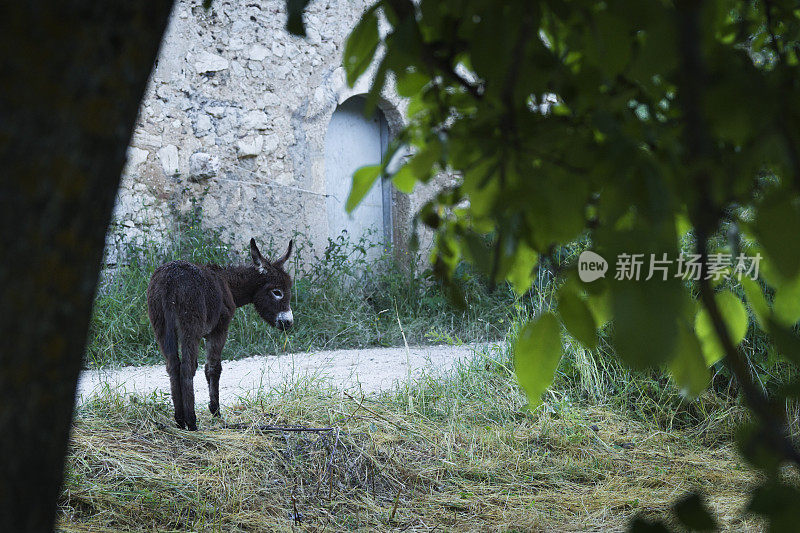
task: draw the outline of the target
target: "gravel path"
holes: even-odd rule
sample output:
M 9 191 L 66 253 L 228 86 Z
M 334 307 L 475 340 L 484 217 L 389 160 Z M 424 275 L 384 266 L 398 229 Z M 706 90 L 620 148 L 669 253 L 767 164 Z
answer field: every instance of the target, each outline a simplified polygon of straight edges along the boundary
M 457 361 L 468 359 L 474 352 L 474 346 L 426 346 L 409 348 L 408 353 L 405 348 L 372 348 L 290 354 L 275 356 L 257 356 L 234 361 L 222 361 L 223 368 L 220 383 L 220 404 L 229 406 L 239 398 L 262 388 L 266 389 L 304 378 L 315 378 L 325 380 L 339 389 L 368 393 L 391 389 L 397 384 L 426 375 L 434 376 L 453 367 Z M 170 394 L 169 380 L 164 365 L 83 371 L 79 380 L 77 400 L 80 404 L 107 387 L 129 393 L 148 394 L 158 390 Z M 195 376 L 195 405 L 208 404 L 208 391 L 202 365 Z

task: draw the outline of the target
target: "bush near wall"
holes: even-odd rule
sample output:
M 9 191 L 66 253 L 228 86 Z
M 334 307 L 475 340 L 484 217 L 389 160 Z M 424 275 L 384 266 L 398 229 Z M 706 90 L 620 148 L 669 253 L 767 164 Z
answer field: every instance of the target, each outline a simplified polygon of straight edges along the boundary
M 295 327 L 289 332 L 281 332 L 264 323 L 250 305 L 237 310 L 222 357 L 232 359 L 254 355 L 329 349 L 403 345 L 403 332 L 409 344 L 480 342 L 504 339 L 515 314 L 515 297 L 505 284 L 491 287 L 465 266 L 457 275 L 467 303 L 463 310 L 453 306 L 417 257 L 410 266 L 401 264 L 387 252 L 376 262 L 367 262 L 368 250 L 376 245 L 366 241 L 352 242 L 343 233 L 318 254 L 303 235 L 295 235 L 295 250 L 289 266 L 294 278 L 292 305 L 296 318 Z M 203 227 L 200 213 L 184 220 L 162 245 L 151 239 L 136 245 L 124 245 L 116 254 L 122 261 L 105 269 L 94 306 L 85 361 L 86 366 L 95 367 L 159 363 L 161 359 L 146 313 L 146 290 L 152 271 L 167 261 L 182 259 L 194 262 L 228 264 L 249 261 L 244 250 L 223 242 L 218 232 Z M 258 244 L 273 258 L 283 252 L 286 243 L 270 241 Z

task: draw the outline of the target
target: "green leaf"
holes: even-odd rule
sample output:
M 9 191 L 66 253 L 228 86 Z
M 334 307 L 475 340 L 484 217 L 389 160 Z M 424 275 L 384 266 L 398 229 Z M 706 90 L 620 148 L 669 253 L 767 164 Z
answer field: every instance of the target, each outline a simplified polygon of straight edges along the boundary
M 586 50 L 589 57 L 596 66 L 610 76 L 614 76 L 621 72 L 631 58 L 631 30 L 627 21 L 610 14 L 606 11 L 601 11 L 595 15 L 594 24 L 589 30 L 595 39 L 593 45 L 587 46 Z
M 676 238 L 673 219 L 665 217 L 660 224 L 647 225 L 639 223 L 637 228 L 620 230 L 609 226 L 596 231 L 597 252 L 611 263 L 610 267 L 613 273 L 615 257 L 617 265 L 622 254 L 632 254 L 642 259 L 643 266 L 639 279 L 615 275 L 624 272 L 619 270 L 613 275 L 609 271 L 607 280 L 602 278 L 586 285 L 590 285 L 604 281 L 609 286 L 614 321 L 612 342 L 616 352 L 623 361 L 634 369 L 644 369 L 657 367 L 666 363 L 674 356 L 677 343 L 679 317 L 683 316 L 689 303 L 686 292 L 677 278 L 656 274 L 648 280 L 648 264 L 646 260 L 652 254 L 659 258 L 666 252 L 669 258 L 676 256 L 675 246 Z
M 800 239 L 796 239 L 800 231 L 800 210 L 797 205 L 795 199 L 784 191 L 776 191 L 765 198 L 759 207 L 755 227 L 755 232 L 770 263 L 785 279 L 794 279 L 800 272 Z
M 791 328 L 785 327 L 774 320 L 768 319 L 768 329 L 780 354 L 785 358 L 793 362 L 797 365 L 800 365 L 800 339 L 794 333 Z
M 765 473 L 774 475 L 782 461 L 782 457 L 777 453 L 769 439 L 765 439 L 765 436 L 770 430 L 764 427 L 761 421 L 755 420 L 750 422 L 746 422 L 739 426 L 736 431 L 736 444 L 739 451 L 743 458 L 751 465 Z
M 736 346 L 743 340 L 747 332 L 749 320 L 746 309 L 742 303 L 735 295 L 728 291 L 722 291 L 715 295 L 716 303 L 732 342 Z M 723 358 L 725 353 L 716 333 L 713 323 L 707 311 L 704 307 L 697 313 L 695 321 L 695 331 L 700 342 L 707 365 L 711 366 Z
M 427 182 L 431 175 L 434 164 L 440 159 L 442 152 L 442 143 L 435 137 L 428 141 L 425 145 L 407 164 L 418 181 Z
M 613 285 L 613 296 L 612 305 L 614 320 L 614 346 L 620 357 L 631 367 L 637 369 L 651 368 L 665 363 L 673 356 L 677 340 L 677 323 L 676 316 L 679 306 L 680 288 L 677 293 L 669 282 L 659 280 L 622 282 Z
M 739 298 L 731 292 L 724 291 L 716 294 L 715 298 L 734 345 L 738 345 L 745 337 L 748 329 L 749 321 L 749 317 L 743 304 Z
M 566 283 L 559 291 L 558 296 L 558 309 L 567 331 L 586 348 L 592 350 L 596 348 L 598 341 L 596 324 L 594 318 L 585 301 L 580 298 L 576 291 Z
M 562 349 L 559 320 L 550 312 L 541 315 L 532 322 L 527 323 L 520 332 L 514 348 L 514 355 L 515 373 L 520 384 L 526 391 L 530 407 L 535 407 L 541 403 L 541 396 L 551 384 L 560 359 L 562 354 Z
M 638 52 L 634 58 L 633 65 L 626 73 L 630 72 L 636 78 L 650 82 L 655 74 L 662 75 L 668 73 L 675 68 L 677 61 L 676 26 L 670 16 L 670 7 L 659 2 L 636 2 L 637 7 L 648 10 L 646 24 L 640 14 L 636 23 L 646 29 L 642 32 L 637 32 L 637 37 L 643 37 L 643 42 L 639 43 Z
M 365 166 L 360 168 L 354 173 L 352 187 L 345 206 L 346 211 L 350 214 L 354 210 L 367 194 L 380 174 L 381 170 L 381 165 Z
M 431 81 L 429 76 L 418 71 L 409 71 L 407 70 L 397 74 L 396 85 L 397 92 L 400 96 L 407 97 L 411 97 L 420 92 L 427 83 Z
M 491 272 L 493 261 L 492 253 L 485 235 L 477 233 L 473 231 L 467 231 L 461 238 L 465 246 L 462 249 L 466 259 L 480 272 L 487 276 Z
M 767 320 L 770 315 L 770 309 L 760 285 L 755 281 L 747 277 L 743 277 L 740 282 L 744 290 L 749 306 L 753 313 L 760 328 L 765 331 L 767 330 Z
M 424 54 L 418 25 L 413 13 L 414 9 L 412 3 L 404 2 L 408 11 L 399 18 L 393 26 L 393 31 L 386 36 L 386 45 L 387 51 L 391 51 L 391 60 L 390 67 L 396 73 L 409 73 L 409 67 L 418 72 L 418 66 Z M 383 2 L 383 11 L 386 15 L 392 10 L 387 8 L 390 2 Z
M 675 217 L 676 230 L 679 237 L 683 238 L 687 234 L 693 229 L 693 227 L 687 215 L 682 213 L 677 213 Z
M 520 29 L 518 22 L 520 15 L 510 16 L 509 10 L 519 10 L 523 4 L 504 3 L 495 8 L 484 9 L 480 13 L 480 23 L 475 26 L 473 38 L 467 41 L 469 57 L 475 72 L 480 78 L 497 82 L 488 86 L 486 90 L 498 90 L 502 85 L 502 78 L 508 70 L 508 66 L 513 61 L 519 59 L 513 57 L 515 36 Z
M 572 110 L 563 102 L 560 101 L 551 106 L 550 111 L 553 115 L 558 116 L 569 116 L 572 114 Z
M 652 522 L 645 518 L 641 517 L 636 517 L 630 524 L 628 528 L 628 533 L 670 533 L 670 530 L 660 521 Z
M 754 490 L 747 510 L 767 518 L 768 524 L 767 531 L 774 532 L 792 532 L 797 531 L 797 527 L 800 522 L 800 508 L 797 504 L 800 499 L 800 491 L 794 484 L 785 484 L 771 477 Z
M 430 178 L 434 165 L 441 155 L 441 143 L 438 139 L 434 138 L 427 143 L 400 169 L 393 175 L 392 180 L 395 185 L 400 191 L 408 194 L 412 192 L 416 181 L 426 182 Z
M 407 194 L 411 193 L 417 180 L 412 168 L 407 164 L 406 164 L 398 170 L 392 177 L 392 181 L 399 191 Z
M 461 189 L 470 198 L 470 209 L 473 216 L 479 217 L 492 216 L 493 214 L 492 210 L 499 188 L 499 184 L 496 178 L 499 164 L 490 158 L 487 158 L 479 161 L 466 171 L 464 173 L 463 181 Z
M 525 210 L 525 215 L 532 232 L 532 242 L 537 249 L 544 250 L 554 243 L 566 243 L 576 238 L 584 228 L 585 223 L 586 201 L 588 194 L 586 181 L 577 179 L 556 169 L 547 172 L 548 179 L 530 183 L 530 192 L 526 195 L 529 208 Z M 506 174 L 511 175 L 510 169 L 506 167 Z
M 694 332 L 682 324 L 678 329 L 679 334 L 676 354 L 670 363 L 669 368 L 682 393 L 691 398 L 695 398 L 706 389 L 709 383 L 709 373 L 700 343 Z
M 773 309 L 775 317 L 778 321 L 785 325 L 790 326 L 800 321 L 800 279 L 796 279 L 790 282 L 780 284 L 775 290 L 775 296 L 773 300 Z
M 381 93 L 385 85 L 388 69 L 388 65 L 387 56 L 385 56 L 378 66 L 374 79 L 366 98 L 364 106 L 364 115 L 371 118 L 377 108 Z
M 517 295 L 521 296 L 525 294 L 531 287 L 534 275 L 534 268 L 538 260 L 538 256 L 537 252 L 527 246 L 524 242 L 520 242 L 506 274 L 506 279 L 510 282 L 513 289 Z
M 589 308 L 598 327 L 602 327 L 612 320 L 613 316 L 612 313 L 610 293 L 607 290 L 602 292 L 590 293 L 587 302 Z
M 683 525 L 691 531 L 707 531 L 716 530 L 717 526 L 716 522 L 704 505 L 702 500 L 698 494 L 693 493 L 686 496 L 673 505 L 673 511 L 675 515 Z
M 343 57 L 343 61 L 348 85 L 352 87 L 360 76 L 365 72 L 372 60 L 379 43 L 378 20 L 374 9 L 369 9 L 362 17 L 350 34 L 346 42 Z

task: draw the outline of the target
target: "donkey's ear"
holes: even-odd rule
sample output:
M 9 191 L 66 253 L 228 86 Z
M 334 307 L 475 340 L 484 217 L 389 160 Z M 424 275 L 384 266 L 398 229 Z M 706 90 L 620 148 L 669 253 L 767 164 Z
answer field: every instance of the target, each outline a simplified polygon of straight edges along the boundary
M 257 246 L 254 238 L 251 238 L 250 243 L 250 252 L 252 261 L 254 265 L 258 268 L 263 268 L 264 259 L 259 250 Z
M 282 257 L 273 263 L 274 266 L 278 267 L 282 267 L 284 263 L 288 260 L 292 252 L 293 246 L 293 240 L 290 240 L 287 251 L 286 252 L 283 257 Z

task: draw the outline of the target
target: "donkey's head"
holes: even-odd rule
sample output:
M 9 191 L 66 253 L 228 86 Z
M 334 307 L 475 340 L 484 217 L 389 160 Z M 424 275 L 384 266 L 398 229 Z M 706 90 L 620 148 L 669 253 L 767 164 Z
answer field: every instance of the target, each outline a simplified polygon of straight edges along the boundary
M 291 328 L 293 324 L 293 316 L 290 303 L 292 280 L 288 273 L 283 268 L 285 262 L 291 256 L 293 241 L 290 240 L 287 250 L 283 257 L 273 262 L 269 261 L 262 256 L 253 238 L 250 242 L 251 257 L 255 268 L 259 272 L 262 283 L 261 287 L 257 289 L 252 302 L 260 316 L 268 323 L 280 329 L 285 330 Z

